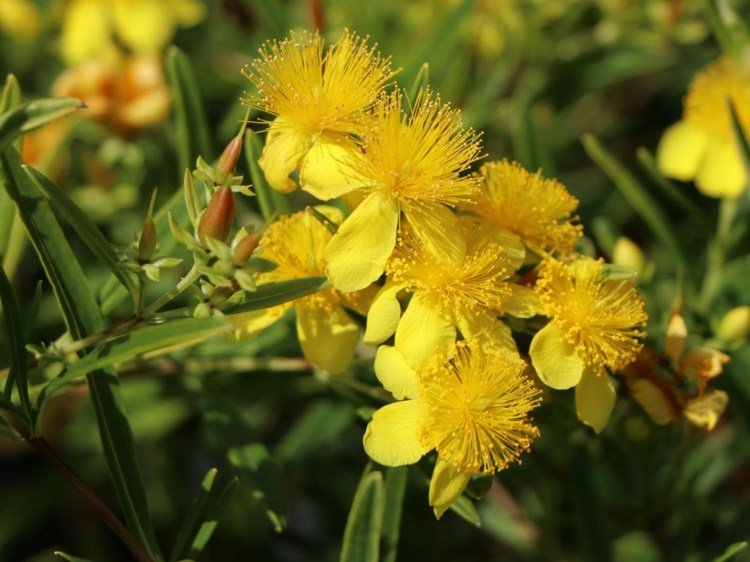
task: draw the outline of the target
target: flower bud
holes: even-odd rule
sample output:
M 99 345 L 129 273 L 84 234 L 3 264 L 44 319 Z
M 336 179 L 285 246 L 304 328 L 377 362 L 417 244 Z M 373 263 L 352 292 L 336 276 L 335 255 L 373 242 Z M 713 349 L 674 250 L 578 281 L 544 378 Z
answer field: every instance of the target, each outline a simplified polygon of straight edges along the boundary
M 260 239 L 257 233 L 249 233 L 239 241 L 233 251 L 233 260 L 238 265 L 243 265 L 248 261 L 259 244 Z
M 639 247 L 628 238 L 620 236 L 615 243 L 612 255 L 612 262 L 619 266 L 624 266 L 632 269 L 638 273 L 643 271 L 645 264 L 645 259 L 643 253 Z
M 732 309 L 724 315 L 719 324 L 717 331 L 718 337 L 728 343 L 737 343 L 747 338 L 750 333 L 750 306 L 741 306 Z
M 144 222 L 138 245 L 138 257 L 141 262 L 148 262 L 155 252 L 157 243 L 156 236 L 156 227 L 153 218 L 149 215 Z
M 217 184 L 222 185 L 233 175 L 239 158 L 242 146 L 242 140 L 241 136 L 237 136 L 230 141 L 227 145 L 219 159 L 216 169 L 216 173 L 215 180 Z
M 213 196 L 210 201 L 201 218 L 198 231 L 202 243 L 205 245 L 204 238 L 208 236 L 224 241 L 227 237 L 230 231 L 234 221 L 235 209 L 235 202 L 234 195 L 230 187 L 224 186 L 219 189 Z

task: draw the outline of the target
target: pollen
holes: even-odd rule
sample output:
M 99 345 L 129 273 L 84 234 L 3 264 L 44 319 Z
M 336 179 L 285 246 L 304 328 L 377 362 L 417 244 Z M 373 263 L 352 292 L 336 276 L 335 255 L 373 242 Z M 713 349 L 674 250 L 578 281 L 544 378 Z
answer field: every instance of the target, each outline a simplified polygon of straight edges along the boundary
M 643 330 L 647 318 L 642 300 L 634 284 L 628 280 L 608 278 L 604 273 L 602 261 L 583 257 L 567 264 L 550 259 L 542 264 L 536 289 L 548 316 L 561 326 L 568 342 L 575 347 L 578 354 L 587 365 L 598 367 L 607 367 L 613 370 L 623 368 L 634 360 L 642 345 L 640 341 L 646 334 Z
M 684 102 L 685 119 L 705 131 L 729 139 L 733 139 L 733 128 L 730 113 L 728 109 L 728 100 L 732 101 L 738 114 L 739 120 L 744 131 L 750 131 L 750 73 L 740 68 L 728 57 L 724 57 L 702 70 L 692 81 Z
M 403 95 L 399 90 L 381 96 L 373 106 L 372 115 L 361 137 L 362 157 L 352 164 L 360 175 L 372 180 L 373 189 L 399 201 L 407 209 L 433 203 L 453 205 L 466 200 L 478 192 L 478 179 L 468 176 L 459 176 L 475 161 L 480 158 L 480 136 L 472 129 L 463 129 L 460 111 L 442 102 L 428 91 L 420 94 L 409 117 L 402 112 Z
M 366 39 L 346 30 L 340 40 L 325 50 L 324 41 L 318 33 L 291 34 L 289 38 L 281 42 L 273 41 L 266 43 L 259 51 L 259 57 L 243 69 L 243 73 L 256 87 L 258 95 L 247 95 L 242 103 L 281 117 L 286 125 L 311 134 L 331 131 L 345 133 L 356 132 L 361 126 L 363 113 L 377 98 L 384 86 L 393 75 L 388 58 L 382 58 L 373 47 L 368 47 Z
M 573 215 L 578 205 L 578 200 L 568 192 L 560 182 L 542 177 L 539 173 L 533 174 L 524 169 L 520 164 L 504 160 L 483 165 L 480 172 L 482 192 L 476 204 L 466 209 L 481 216 L 494 225 L 518 235 L 531 250 L 555 251 L 565 255 L 571 253 L 582 232 L 582 227 L 574 222 L 578 219 Z
M 524 374 L 527 365 L 519 358 L 501 351 L 459 344 L 453 357 L 447 364 L 436 361 L 422 374 L 419 391 L 421 400 L 425 401 L 429 414 L 423 428 L 421 437 L 425 443 L 436 448 L 440 457 L 453 465 L 458 471 L 472 474 L 497 472 L 518 460 L 521 454 L 528 451 L 533 440 L 540 433 L 530 417 L 530 411 L 540 403 L 539 391 Z

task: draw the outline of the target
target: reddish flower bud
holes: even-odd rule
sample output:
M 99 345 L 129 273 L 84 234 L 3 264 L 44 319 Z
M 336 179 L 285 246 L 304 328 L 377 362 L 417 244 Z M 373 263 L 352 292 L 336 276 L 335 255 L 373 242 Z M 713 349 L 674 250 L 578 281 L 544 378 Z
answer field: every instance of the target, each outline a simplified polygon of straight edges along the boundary
M 215 179 L 217 184 L 224 184 L 234 173 L 240 154 L 242 146 L 242 140 L 240 136 L 237 136 L 230 141 L 224 150 L 218 162 L 216 171 L 217 171 Z
M 235 212 L 235 203 L 234 194 L 229 186 L 222 187 L 214 194 L 202 216 L 200 222 L 198 229 L 198 233 L 202 243 L 204 242 L 204 237 L 209 236 L 217 239 L 223 241 L 227 238 L 233 224 Z
M 240 240 L 234 249 L 233 254 L 233 258 L 236 264 L 241 265 L 248 261 L 259 244 L 260 238 L 256 233 L 250 233 Z
M 139 258 L 142 262 L 147 262 L 155 254 L 157 242 L 156 237 L 156 226 L 151 216 L 149 215 L 144 222 L 138 246 Z

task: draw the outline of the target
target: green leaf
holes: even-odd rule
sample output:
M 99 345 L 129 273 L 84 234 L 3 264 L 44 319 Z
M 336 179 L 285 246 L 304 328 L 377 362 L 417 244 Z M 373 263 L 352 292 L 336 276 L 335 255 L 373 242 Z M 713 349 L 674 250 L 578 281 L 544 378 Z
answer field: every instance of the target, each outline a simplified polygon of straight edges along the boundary
M 137 288 L 131 275 L 121 266 L 119 258 L 113 247 L 90 218 L 51 180 L 34 168 L 25 167 L 37 186 L 51 202 L 60 215 L 67 221 L 85 244 L 95 255 L 113 274 L 128 291 L 136 303 L 137 297 Z
M 516 98 L 516 113 L 514 122 L 512 139 L 515 158 L 526 168 L 532 171 L 543 170 L 547 177 L 553 177 L 556 173 L 555 167 L 534 113 L 535 104 L 543 87 L 544 79 L 538 74 L 529 72 L 524 77 L 523 86 L 519 88 Z
M 274 452 L 284 465 L 302 462 L 336 440 L 343 431 L 351 426 L 353 419 L 353 411 L 350 405 L 338 401 L 320 400 L 308 407 L 295 423 L 293 427 L 286 433 Z
M 478 528 L 481 527 L 481 520 L 479 514 L 473 501 L 464 495 L 460 495 L 453 503 L 450 508 L 450 509 L 460 517 L 472 525 Z
M 736 13 L 728 2 L 720 0 L 706 0 L 706 6 L 711 26 L 718 42 L 725 53 L 739 60 L 746 60 L 750 52 L 750 32 L 744 18 Z
M 244 0 L 244 4 L 262 21 L 263 27 L 271 36 L 280 37 L 285 36 L 293 26 L 288 15 L 288 9 L 284 3 L 280 0 Z
M 326 276 L 315 276 L 284 281 L 280 281 L 258 286 L 256 291 L 248 294 L 242 304 L 230 310 L 230 314 L 264 309 L 279 305 L 317 292 L 329 286 Z
M 62 98 L 58 99 L 45 99 L 29 102 L 4 113 L 0 117 L 0 153 L 4 150 L 23 134 L 40 127 L 48 123 L 71 114 L 83 106 L 80 100 L 72 98 Z
M 192 543 L 188 556 L 189 560 L 198 560 L 205 549 L 230 501 L 236 492 L 240 482 L 235 478 L 225 487 L 217 498 L 208 508 L 204 519 Z
M 11 242 L 12 235 L 16 213 L 15 206 L 4 188 L 1 175 L 0 178 L 0 254 L 5 256 L 4 260 L 0 261 L 0 266 L 4 265 L 8 258 L 8 249 Z M 0 100 L 0 114 L 18 106 L 21 102 L 21 93 L 19 85 L 15 77 L 11 73 L 6 77 L 6 82 Z
M 0 98 L 0 115 L 20 105 L 21 101 L 21 90 L 17 78 L 12 74 L 7 74 L 1 97 Z
M 67 554 L 60 551 L 57 551 L 53 554 L 68 561 L 69 562 L 94 562 L 87 559 L 85 559 Z
M 746 549 L 749 543 L 746 541 L 741 541 L 733 544 L 729 546 L 723 554 L 715 558 L 714 558 L 712 562 L 727 562 L 733 558 L 737 554 L 742 551 Z
M 217 468 L 211 468 L 204 478 L 191 506 L 190 507 L 178 534 L 173 548 L 169 557 L 169 562 L 176 562 L 182 558 L 187 552 L 192 537 L 195 537 L 203 512 L 214 483 L 217 472 Z
M 674 234 L 669 226 L 670 223 L 658 204 L 643 186 L 636 180 L 634 176 L 615 159 L 613 155 L 606 150 L 597 138 L 592 135 L 584 135 L 582 139 L 583 146 L 590 157 L 608 175 L 620 192 L 658 238 L 674 255 L 680 264 L 684 264 L 685 260 L 682 250 Z
M 429 79 L 430 73 L 429 68 L 429 64 L 425 62 L 421 66 L 411 86 L 408 91 L 408 98 L 404 99 L 404 103 L 410 104 L 415 102 L 420 94 L 420 92 L 426 92 L 429 85 Z M 408 109 L 408 107 L 404 109 Z
M 172 91 L 174 110 L 174 130 L 179 158 L 180 178 L 185 169 L 191 169 L 199 156 L 209 161 L 213 158 L 209 130 L 201 97 L 190 60 L 184 53 L 175 47 L 171 47 L 167 53 L 166 60 L 166 68 L 168 80 Z
M 171 351 L 177 347 L 190 346 L 228 330 L 228 323 L 225 319 L 207 318 L 209 319 L 184 318 L 142 328 L 130 332 L 126 335 L 100 345 L 76 361 L 70 364 L 55 378 L 47 386 L 39 396 L 37 404 L 40 404 L 64 386 L 85 375 L 94 371 L 128 361 L 140 356 L 163 350 Z
M 11 371 L 14 375 L 19 395 L 23 409 L 30 420 L 32 414 L 28 389 L 25 342 L 25 331 L 22 319 L 20 306 L 12 287 L 3 269 L 0 267 L 0 300 L 2 304 L 3 316 L 5 320 L 7 337 L 9 342 Z
M 377 562 L 379 558 L 379 550 L 385 503 L 385 492 L 382 472 L 376 471 L 364 473 L 354 497 L 344 533 L 340 562 Z
M 747 181 L 746 189 L 750 188 L 750 143 L 740 122 L 736 107 L 732 100 L 728 98 L 728 103 L 732 122 L 733 132 L 740 149 L 745 170 Z
M 262 216 L 267 221 L 278 215 L 288 214 L 290 211 L 289 203 L 284 195 L 271 187 L 267 182 L 263 173 L 258 164 L 258 159 L 262 153 L 263 147 L 258 134 L 248 130 L 246 133 L 246 141 L 244 144 L 244 151 L 250 174 L 251 181 L 254 188 Z
M 383 516 L 381 545 L 382 553 L 380 558 L 381 562 L 396 562 L 401 519 L 408 472 L 408 467 L 391 467 L 387 469 L 385 480 L 385 504 Z

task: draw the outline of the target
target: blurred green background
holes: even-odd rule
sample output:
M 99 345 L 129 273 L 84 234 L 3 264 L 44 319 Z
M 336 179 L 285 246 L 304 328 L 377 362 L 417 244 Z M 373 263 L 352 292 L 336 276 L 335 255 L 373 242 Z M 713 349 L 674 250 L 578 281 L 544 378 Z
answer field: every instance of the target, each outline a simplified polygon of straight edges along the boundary
M 719 206 L 687 184 L 678 188 L 684 200 L 678 204 L 636 165 L 638 147 L 654 152 L 663 130 L 681 117 L 684 90 L 697 70 L 720 55 L 702 0 L 317 0 L 228 0 L 203 3 L 205 11 L 192 26 L 176 28 L 172 41 L 192 62 L 210 129 L 205 158 L 214 158 L 237 130 L 245 110 L 238 101 L 249 85 L 239 72 L 265 40 L 285 37 L 290 29 L 315 29 L 334 40 L 345 27 L 366 35 L 401 69 L 397 83 L 410 88 L 425 62 L 429 64 L 429 83 L 441 96 L 462 109 L 466 123 L 484 132 L 484 147 L 490 158 L 509 157 L 561 180 L 581 202 L 580 213 L 590 249 L 610 258 L 615 238 L 625 234 L 642 248 L 650 265 L 641 282 L 650 315 L 649 334 L 655 346 L 661 341 L 680 275 L 677 256 L 660 243 L 636 209 L 588 157 L 579 139 L 591 132 L 646 185 L 685 252 L 688 278 L 705 269 L 704 252 Z M 477 504 L 480 529 L 451 512 L 436 522 L 426 502 L 426 480 L 418 469 L 409 471 L 398 558 L 403 561 L 483 561 L 694 562 L 716 560 L 734 543 L 750 539 L 750 352 L 747 345 L 732 351 L 732 360 L 715 385 L 730 393 L 730 409 L 710 434 L 681 422 L 657 428 L 631 399 L 620 400 L 608 428 L 598 437 L 577 421 L 571 393 L 549 392 L 536 417 L 542 434 L 522 463 L 498 474 L 487 497 Z M 335 382 L 283 358 L 300 357 L 291 318 L 243 345 L 214 341 L 150 361 L 128 364 L 120 373 L 159 541 L 170 546 L 206 470 L 217 466 L 222 485 L 234 475 L 229 448 L 264 443 L 281 469 L 265 475 L 269 501 L 286 512 L 288 527 L 278 535 L 245 486 L 231 501 L 208 548 L 207 560 L 336 561 L 351 501 L 367 460 L 360 442 L 366 422 L 357 410 L 374 404 L 357 386 L 374 381 L 368 359 Z M 82 119 L 72 128 L 48 169 L 115 242 L 125 246 L 140 227 L 152 188 L 158 186 L 160 204 L 180 188 L 182 175 L 171 111 L 167 110 L 147 127 L 122 127 L 103 120 Z M 99 561 L 129 560 L 128 554 L 80 496 L 28 446 L 0 441 L 0 561 L 52 560 L 56 548 Z M 39 1 L 33 3 L 39 26 L 31 32 L 0 22 L 0 75 L 16 74 L 26 99 L 49 96 L 58 77 L 72 66 L 60 53 L 60 28 L 72 3 Z M 45 421 L 51 439 L 74 468 L 114 506 L 93 413 L 83 389 L 58 395 Z M 750 302 L 750 240 L 743 230 L 728 259 L 713 308 L 706 314 L 687 312 L 688 325 L 696 342 L 710 337 L 713 324 L 730 308 Z M 43 272 L 28 247 L 11 272 L 23 302 L 29 303 Z M 65 330 L 47 286 L 31 341 L 53 341 Z M 69 238 L 95 288 L 107 274 L 73 235 Z M 258 222 L 256 202 L 245 200 L 237 222 Z M 729 2 L 742 17 L 750 15 L 750 3 Z M 296 209 L 310 201 L 299 192 L 290 197 Z M 6 367 L 6 342 L 0 340 L 0 367 Z M 0 11 L 9 9 L 11 0 L 0 0 Z M 731 559 L 750 560 L 746 550 Z M 114 310 L 111 321 L 127 314 Z

